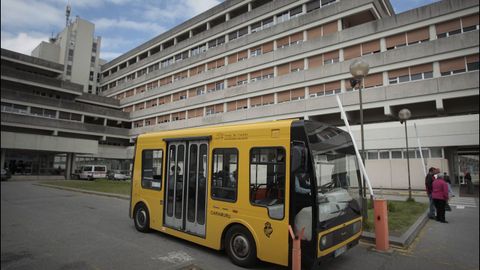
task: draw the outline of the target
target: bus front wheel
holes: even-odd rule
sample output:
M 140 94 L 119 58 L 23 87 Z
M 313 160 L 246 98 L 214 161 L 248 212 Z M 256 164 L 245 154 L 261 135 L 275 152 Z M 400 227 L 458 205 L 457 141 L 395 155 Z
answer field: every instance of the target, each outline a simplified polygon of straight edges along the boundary
M 255 241 L 249 231 L 245 227 L 238 225 L 233 225 L 228 231 L 225 238 L 225 245 L 227 254 L 233 263 L 240 266 L 245 267 L 250 267 L 254 266 L 257 260 L 256 249 Z
M 135 207 L 134 218 L 134 223 L 137 230 L 144 233 L 148 232 L 150 228 L 149 225 L 149 215 L 147 207 L 142 203 L 140 203 Z

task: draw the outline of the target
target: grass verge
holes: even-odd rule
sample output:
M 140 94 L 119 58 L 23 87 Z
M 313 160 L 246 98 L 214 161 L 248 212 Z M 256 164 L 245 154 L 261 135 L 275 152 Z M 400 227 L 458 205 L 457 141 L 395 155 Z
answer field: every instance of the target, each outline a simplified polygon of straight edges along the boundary
M 46 181 L 40 182 L 45 184 L 63 187 L 67 187 L 80 189 L 101 192 L 117 194 L 124 195 L 130 195 L 130 181 L 114 181 L 103 179 L 98 179 L 93 181 L 73 180 L 51 181 Z
M 400 236 L 407 231 L 426 210 L 428 208 L 428 204 L 411 201 L 388 201 L 388 221 L 389 231 L 390 235 L 395 236 Z M 374 211 L 371 203 L 369 200 L 367 227 L 364 229 L 367 231 L 374 232 Z

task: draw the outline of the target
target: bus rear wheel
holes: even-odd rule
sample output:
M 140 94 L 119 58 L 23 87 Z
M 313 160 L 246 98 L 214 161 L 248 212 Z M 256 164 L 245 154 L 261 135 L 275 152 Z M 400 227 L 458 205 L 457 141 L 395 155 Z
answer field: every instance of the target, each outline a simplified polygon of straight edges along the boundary
M 150 228 L 149 225 L 149 215 L 147 207 L 146 207 L 142 202 L 135 207 L 134 216 L 134 223 L 137 230 L 144 233 L 148 232 Z
M 239 225 L 233 225 L 228 231 L 225 238 L 225 245 L 227 254 L 232 262 L 237 265 L 244 267 L 250 267 L 254 266 L 257 260 L 256 247 L 255 242 L 252 236 L 248 230 L 244 227 Z

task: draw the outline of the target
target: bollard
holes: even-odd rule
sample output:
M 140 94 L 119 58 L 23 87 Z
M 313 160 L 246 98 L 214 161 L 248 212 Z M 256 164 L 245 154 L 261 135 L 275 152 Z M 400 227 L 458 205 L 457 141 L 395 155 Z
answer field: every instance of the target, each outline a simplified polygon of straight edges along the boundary
M 383 199 L 374 199 L 374 219 L 376 246 L 376 250 L 386 252 L 389 250 L 389 238 L 388 221 L 388 217 L 387 200 Z
M 289 232 L 292 238 L 292 270 L 301 270 L 301 240 L 303 236 L 305 228 L 303 228 L 298 236 L 295 236 L 291 226 L 289 224 Z

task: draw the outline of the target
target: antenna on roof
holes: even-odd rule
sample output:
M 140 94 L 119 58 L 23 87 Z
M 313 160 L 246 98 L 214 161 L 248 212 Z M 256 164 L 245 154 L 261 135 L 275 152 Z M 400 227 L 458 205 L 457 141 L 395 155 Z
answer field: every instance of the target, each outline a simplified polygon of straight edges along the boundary
M 68 1 L 65 12 L 66 20 L 66 26 L 68 26 L 70 14 L 71 12 L 71 7 L 69 2 Z
M 52 30 L 51 37 L 50 36 L 49 41 L 50 43 L 54 43 L 56 40 L 55 36 L 54 38 L 54 33 Z

